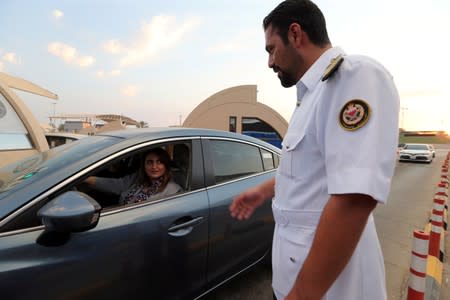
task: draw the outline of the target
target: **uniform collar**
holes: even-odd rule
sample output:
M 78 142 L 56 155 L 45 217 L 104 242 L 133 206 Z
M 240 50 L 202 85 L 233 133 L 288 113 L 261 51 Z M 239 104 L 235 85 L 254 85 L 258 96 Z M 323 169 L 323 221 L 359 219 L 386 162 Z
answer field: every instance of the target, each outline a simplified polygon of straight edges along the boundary
M 313 64 L 296 84 L 297 92 L 297 101 L 301 101 L 305 93 L 309 90 L 313 90 L 317 84 L 321 79 L 324 71 L 330 63 L 331 60 L 341 54 L 345 55 L 344 51 L 338 47 L 334 47 L 325 51 Z

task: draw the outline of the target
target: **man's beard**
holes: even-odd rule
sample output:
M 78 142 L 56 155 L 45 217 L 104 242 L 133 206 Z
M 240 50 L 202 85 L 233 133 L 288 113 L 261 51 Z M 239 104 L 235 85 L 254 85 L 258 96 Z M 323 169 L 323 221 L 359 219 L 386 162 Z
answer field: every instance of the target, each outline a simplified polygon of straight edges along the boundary
M 278 77 L 280 80 L 282 86 L 286 88 L 288 88 L 296 84 L 297 83 L 295 79 L 291 75 L 277 67 L 273 67 L 274 72 L 276 72 L 278 73 Z

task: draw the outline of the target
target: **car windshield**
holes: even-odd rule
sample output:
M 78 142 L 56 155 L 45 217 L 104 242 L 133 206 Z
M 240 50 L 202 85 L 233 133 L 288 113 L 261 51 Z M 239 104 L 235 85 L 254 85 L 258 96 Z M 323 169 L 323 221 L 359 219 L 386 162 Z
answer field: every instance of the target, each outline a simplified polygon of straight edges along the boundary
M 101 136 L 92 136 L 87 138 L 82 139 L 75 142 L 56 147 L 47 151 L 30 156 L 24 159 L 5 166 L 0 169 L 0 200 L 5 193 L 10 190 L 18 189 L 32 181 L 42 177 L 73 163 L 79 161 L 108 146 L 118 142 L 118 138 Z
M 428 146 L 424 144 L 407 144 L 404 149 L 413 150 L 429 150 Z

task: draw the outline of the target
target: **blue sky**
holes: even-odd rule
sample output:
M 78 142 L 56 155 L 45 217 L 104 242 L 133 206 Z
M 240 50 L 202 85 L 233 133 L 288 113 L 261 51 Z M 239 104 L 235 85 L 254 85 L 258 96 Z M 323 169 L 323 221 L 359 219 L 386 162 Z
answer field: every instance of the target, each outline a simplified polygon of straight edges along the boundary
M 123 114 L 139 121 L 146 121 L 152 126 L 178 125 L 181 116 L 183 120 L 199 103 L 220 90 L 241 84 L 258 84 L 258 101 L 272 107 L 288 120 L 295 105 L 295 88 L 283 89 L 274 72 L 267 67 L 267 56 L 264 49 L 264 35 L 261 25 L 262 19 L 280 2 L 268 0 L 244 0 L 238 1 L 212 0 L 130 1 L 98 0 L 58 1 L 40 0 L 1 0 L 0 5 L 0 71 L 32 81 L 59 95 L 57 104 L 47 99 L 19 92 L 40 122 L 47 122 L 50 114 L 82 113 L 91 114 Z M 405 108 L 399 122 L 407 129 L 416 130 L 450 129 L 450 94 L 448 76 L 450 68 L 449 55 L 450 1 L 442 0 L 419 1 L 357 0 L 325 0 L 316 2 L 325 15 L 331 40 L 334 46 L 340 46 L 347 52 L 372 56 L 386 66 L 394 76 L 401 98 L 401 106 Z

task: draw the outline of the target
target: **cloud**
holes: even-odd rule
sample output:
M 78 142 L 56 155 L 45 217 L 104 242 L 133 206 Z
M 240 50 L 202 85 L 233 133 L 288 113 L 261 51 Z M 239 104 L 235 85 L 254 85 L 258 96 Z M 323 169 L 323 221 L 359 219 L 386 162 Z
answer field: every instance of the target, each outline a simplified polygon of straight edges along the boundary
M 122 55 L 120 62 L 120 66 L 129 66 L 152 62 L 158 59 L 161 54 L 166 50 L 175 47 L 185 37 L 187 33 L 193 30 L 200 22 L 199 18 L 193 17 L 187 19 L 182 22 L 178 22 L 175 16 L 160 15 L 152 18 L 149 22 L 145 22 L 134 40 L 125 44 L 117 39 L 108 40 L 102 47 L 109 53 Z
M 0 71 L 2 71 L 4 67 L 3 61 L 2 63 L 0 60 Z
M 258 37 L 259 39 L 260 32 L 255 29 L 248 30 L 244 30 L 238 33 L 233 37 L 225 41 L 219 42 L 207 48 L 207 52 L 210 53 L 236 52 L 253 47 L 257 42 Z
M 91 56 L 78 56 L 77 49 L 66 44 L 58 42 L 53 42 L 48 45 L 48 52 L 60 58 L 67 63 L 73 65 L 77 65 L 81 67 L 88 67 L 95 63 L 95 58 Z
M 12 64 L 16 64 L 20 62 L 19 61 L 17 58 L 16 54 L 12 52 L 8 52 L 7 54 L 6 52 L 4 56 L 3 54 L 3 60 L 4 60 Z
M 53 10 L 52 14 L 55 19 L 57 19 L 57 20 L 62 18 L 64 14 L 63 12 L 57 9 Z
M 85 56 L 78 58 L 78 62 L 77 62 L 80 67 L 87 67 L 91 65 L 95 62 L 95 59 L 91 56 Z
M 103 49 L 107 52 L 113 54 L 119 54 L 123 52 L 124 50 L 123 46 L 120 43 L 117 39 L 113 39 L 108 41 L 103 44 Z
M 111 77 L 115 77 L 120 75 L 121 73 L 121 71 L 117 69 L 115 69 L 108 72 L 106 72 L 102 70 L 96 73 L 99 78 L 103 78 L 107 76 Z
M 136 86 L 132 85 L 130 85 L 122 87 L 120 91 L 122 95 L 128 97 L 132 97 L 137 95 L 138 89 Z

